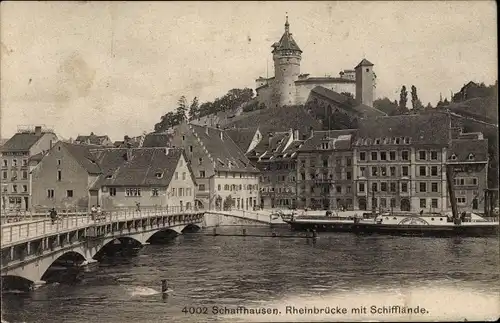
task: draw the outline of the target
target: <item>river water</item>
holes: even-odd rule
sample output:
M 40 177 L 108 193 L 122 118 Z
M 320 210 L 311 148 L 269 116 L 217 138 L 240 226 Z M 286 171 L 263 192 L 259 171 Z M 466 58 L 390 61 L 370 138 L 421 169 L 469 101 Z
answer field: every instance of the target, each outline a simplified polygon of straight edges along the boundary
M 97 269 L 84 274 L 82 281 L 71 284 L 50 284 L 30 293 L 4 293 L 2 300 L 2 320 L 9 322 L 182 322 L 361 321 L 391 321 L 474 320 L 498 318 L 500 311 L 499 238 L 432 238 L 377 236 L 358 236 L 348 233 L 321 234 L 316 242 L 303 238 L 239 237 L 210 236 L 202 233 L 182 235 L 164 245 L 147 245 L 134 257 L 116 257 L 103 261 Z M 407 315 L 397 312 L 387 313 L 382 306 L 395 306 L 419 307 L 420 314 Z M 250 314 L 240 311 L 214 315 L 214 307 L 236 311 L 239 306 L 244 306 L 247 311 L 264 308 L 273 314 Z M 247 234 L 269 234 L 269 228 L 247 228 Z M 170 288 L 167 294 L 160 293 L 163 278 L 168 279 Z M 305 307 L 318 314 L 301 314 L 297 311 Z M 219 231 L 240 232 L 241 228 L 231 227 Z M 330 308 L 329 313 L 317 313 L 320 309 Z M 291 234 L 286 228 L 278 230 L 283 234 Z M 361 312 L 364 305 L 367 314 Z

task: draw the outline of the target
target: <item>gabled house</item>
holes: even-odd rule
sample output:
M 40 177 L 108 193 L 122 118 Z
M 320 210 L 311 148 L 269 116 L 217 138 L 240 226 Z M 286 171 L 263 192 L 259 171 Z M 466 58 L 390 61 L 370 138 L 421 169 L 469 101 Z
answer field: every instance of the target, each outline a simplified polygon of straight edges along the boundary
M 138 148 L 134 149 L 108 149 L 94 150 L 94 154 L 101 167 L 101 173 L 95 182 L 90 188 L 90 205 L 100 205 L 105 209 L 110 209 L 122 207 L 135 207 L 137 203 L 146 207 L 159 207 L 180 210 L 186 210 L 193 209 L 196 191 L 196 181 L 191 168 L 182 149 L 164 148 Z
M 27 210 L 31 209 L 32 203 L 32 180 L 29 173 L 34 165 L 36 165 L 37 158 L 32 158 L 37 155 L 42 155 L 52 147 L 58 140 L 52 129 L 47 129 L 40 126 L 36 126 L 33 128 L 19 128 L 16 134 L 4 143 L 1 149 L 1 154 L 2 158 L 1 165 L 1 189 L 2 211 L 17 210 Z
M 33 181 L 33 206 L 35 210 L 44 210 L 54 207 L 58 209 L 87 209 L 89 202 L 88 191 L 90 187 L 101 173 L 101 169 L 91 151 L 94 146 L 75 144 L 59 141 L 48 152 L 43 155 L 39 154 L 32 158 L 39 160 L 38 164 L 34 167 L 31 173 Z
M 238 147 L 224 130 L 216 128 L 183 123 L 164 133 L 149 133 L 144 140 L 143 147 L 160 147 L 183 148 L 195 175 L 198 188 L 196 195 L 196 203 L 198 208 L 225 208 L 250 209 L 257 206 L 259 198 L 258 183 L 258 176 L 259 172 L 250 162 L 242 150 Z
M 80 135 L 75 139 L 74 143 L 79 144 L 83 144 L 101 146 L 113 146 L 113 143 L 107 135 L 95 135 L 92 131 L 89 136 Z

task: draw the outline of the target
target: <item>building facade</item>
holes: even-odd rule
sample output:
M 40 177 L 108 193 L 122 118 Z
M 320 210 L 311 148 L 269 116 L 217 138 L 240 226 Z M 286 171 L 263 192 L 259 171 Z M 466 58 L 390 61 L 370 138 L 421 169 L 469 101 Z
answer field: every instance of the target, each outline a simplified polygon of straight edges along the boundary
M 329 131 L 313 131 L 298 151 L 297 162 L 298 193 L 299 197 L 298 207 L 301 208 L 326 210 L 330 209 L 347 210 L 352 210 L 354 206 L 353 201 L 354 196 L 353 181 L 353 162 L 351 146 L 354 134 L 356 130 L 333 130 Z
M 89 189 L 101 173 L 100 168 L 90 150 L 96 146 L 74 144 L 58 141 L 43 157 L 31 172 L 33 183 L 32 204 L 34 210 L 39 211 L 46 210 L 53 207 L 59 210 L 87 210 L 89 202 Z
M 224 208 L 251 209 L 258 205 L 259 195 L 258 169 L 253 166 L 243 152 L 223 130 L 216 128 L 185 123 L 181 124 L 173 128 L 167 133 L 152 133 L 147 135 L 142 147 L 174 147 L 184 149 L 188 160 L 195 175 L 198 188 L 196 194 L 196 206 L 201 209 L 220 209 Z
M 158 207 L 179 210 L 189 210 L 194 208 L 194 204 L 196 192 L 196 183 L 194 175 L 182 149 L 164 148 L 136 148 L 122 149 L 103 149 L 94 151 L 101 168 L 101 174 L 90 189 L 90 205 L 100 205 L 105 209 L 124 208 L 135 208 L 138 203 L 140 207 Z
M 52 147 L 58 140 L 52 129 L 43 128 L 42 126 L 36 126 L 34 127 L 23 127 L 19 128 L 17 133 L 4 144 L 1 151 L 2 157 L 1 167 L 2 177 L 1 176 L 2 211 L 25 210 L 30 210 L 32 205 L 32 179 L 30 173 L 31 169 L 36 165 L 36 159 L 31 159 L 37 155 L 42 155 Z

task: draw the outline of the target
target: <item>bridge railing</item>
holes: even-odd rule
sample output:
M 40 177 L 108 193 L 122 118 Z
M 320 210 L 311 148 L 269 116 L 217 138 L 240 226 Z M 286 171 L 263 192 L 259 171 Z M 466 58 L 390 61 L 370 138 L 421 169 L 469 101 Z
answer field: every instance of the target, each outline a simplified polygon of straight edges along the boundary
M 195 210 L 182 210 L 176 206 L 169 208 L 147 208 L 138 210 L 136 209 L 126 208 L 104 212 L 99 216 L 93 216 L 87 212 L 71 213 L 61 214 L 53 223 L 50 218 L 34 219 L 25 219 L 22 221 L 4 224 L 2 225 L 1 238 L 2 247 L 8 244 L 20 243 L 48 235 L 88 227 L 95 224 L 104 224 L 127 220 L 140 219 L 169 214 L 174 215 L 185 214 L 195 212 Z

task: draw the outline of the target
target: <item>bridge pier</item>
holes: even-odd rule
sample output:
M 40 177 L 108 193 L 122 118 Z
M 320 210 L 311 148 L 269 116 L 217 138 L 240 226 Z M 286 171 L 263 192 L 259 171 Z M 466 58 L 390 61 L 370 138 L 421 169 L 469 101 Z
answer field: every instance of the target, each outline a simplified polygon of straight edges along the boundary
M 46 284 L 46 282 L 42 280 L 38 280 L 38 281 L 33 282 L 30 287 L 31 290 L 34 290 L 38 289 Z

